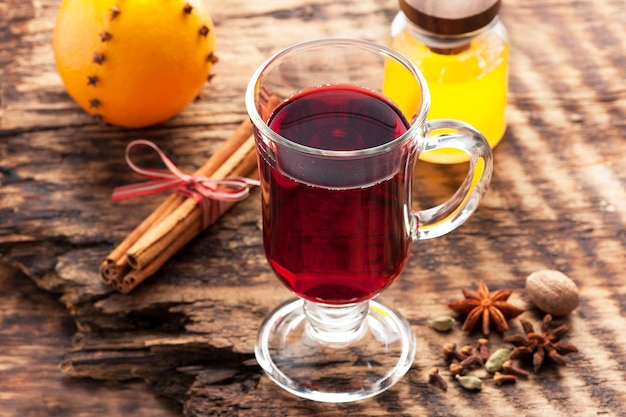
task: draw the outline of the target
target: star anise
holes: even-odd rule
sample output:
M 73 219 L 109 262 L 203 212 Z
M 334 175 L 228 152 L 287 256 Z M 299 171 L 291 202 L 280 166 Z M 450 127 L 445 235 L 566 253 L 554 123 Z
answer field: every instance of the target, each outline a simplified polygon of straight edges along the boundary
M 539 373 L 542 366 L 546 359 L 548 359 L 560 366 L 566 365 L 566 360 L 563 355 L 579 351 L 574 345 L 560 341 L 563 337 L 572 328 L 567 324 L 562 324 L 557 327 L 551 328 L 552 316 L 548 314 L 543 318 L 541 333 L 536 333 L 531 323 L 524 319 L 520 319 L 523 328 L 526 336 L 518 334 L 509 336 L 503 339 L 506 342 L 511 343 L 516 346 L 511 355 L 511 359 L 519 358 L 523 359 L 532 357 L 533 369 L 534 373 Z
M 466 300 L 457 301 L 447 305 L 459 315 L 467 316 L 461 330 L 468 331 L 473 330 L 481 319 L 482 323 L 482 331 L 485 335 L 489 334 L 492 323 L 498 331 L 503 332 L 509 329 L 507 321 L 521 314 L 524 310 L 508 303 L 507 300 L 512 293 L 512 289 L 503 289 L 495 291 L 492 294 L 482 279 L 479 283 L 477 292 L 465 289 L 462 290 Z

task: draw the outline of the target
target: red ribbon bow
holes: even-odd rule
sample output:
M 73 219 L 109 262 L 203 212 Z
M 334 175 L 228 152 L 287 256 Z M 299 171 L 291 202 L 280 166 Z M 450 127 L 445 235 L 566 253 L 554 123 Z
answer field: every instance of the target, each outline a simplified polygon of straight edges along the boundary
M 249 186 L 260 185 L 259 181 L 241 177 L 236 177 L 219 180 L 209 178 L 204 176 L 187 174 L 179 169 L 154 143 L 146 140 L 134 140 L 126 146 L 125 158 L 127 163 L 134 172 L 152 180 L 145 182 L 118 187 L 114 189 L 112 197 L 114 201 L 152 194 L 172 189 L 180 194 L 194 199 L 202 209 L 203 215 L 203 229 L 212 224 L 221 214 L 221 207 L 214 211 L 214 203 L 224 201 L 241 201 L 249 195 Z M 142 168 L 133 163 L 130 157 L 130 150 L 139 145 L 148 146 L 157 152 L 167 169 L 160 169 Z

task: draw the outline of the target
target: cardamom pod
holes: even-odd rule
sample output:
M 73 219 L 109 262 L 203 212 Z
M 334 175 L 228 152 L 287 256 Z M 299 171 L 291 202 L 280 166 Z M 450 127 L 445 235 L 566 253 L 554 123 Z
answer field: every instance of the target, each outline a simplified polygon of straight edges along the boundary
M 429 321 L 429 326 L 435 330 L 441 332 L 446 332 L 451 330 L 455 322 L 455 319 L 449 316 L 443 316 L 435 318 Z
M 497 350 L 490 356 L 485 364 L 485 368 L 486 368 L 488 372 L 493 373 L 501 370 L 504 363 L 505 362 L 510 359 L 512 351 L 509 349 L 501 348 Z
M 462 387 L 468 390 L 482 390 L 482 382 L 480 378 L 476 376 L 472 375 L 456 375 L 455 377 L 456 379 Z

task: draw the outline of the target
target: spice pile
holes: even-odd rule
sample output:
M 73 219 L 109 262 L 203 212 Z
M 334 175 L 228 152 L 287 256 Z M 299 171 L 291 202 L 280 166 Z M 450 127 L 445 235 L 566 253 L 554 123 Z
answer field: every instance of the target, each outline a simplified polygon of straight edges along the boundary
M 537 332 L 534 325 L 528 320 L 522 318 L 518 319 L 524 332 L 503 336 L 501 340 L 508 347 L 500 347 L 491 351 L 488 338 L 480 337 L 475 344 L 467 344 L 458 349 L 456 343 L 447 343 L 442 346 L 442 352 L 451 379 L 457 381 L 462 388 L 469 390 L 481 390 L 485 379 L 491 379 L 495 385 L 514 383 L 520 378 L 527 379 L 530 374 L 527 368 L 537 375 L 545 363 L 550 362 L 558 366 L 564 366 L 567 362 L 565 356 L 578 351 L 575 346 L 562 340 L 572 327 L 568 324 L 553 324 L 553 314 L 563 316 L 572 312 L 578 305 L 578 290 L 575 283 L 567 276 L 557 271 L 546 270 L 533 273 L 526 279 L 526 292 L 532 303 L 540 310 L 546 313 L 541 323 L 541 330 Z M 465 319 L 460 330 L 470 332 L 479 327 L 485 337 L 494 329 L 501 334 L 510 329 L 508 321 L 522 314 L 525 310 L 507 302 L 513 291 L 509 289 L 501 289 L 490 293 L 488 286 L 481 280 L 476 291 L 463 289 L 464 300 L 452 302 L 448 306 L 460 317 Z M 429 321 L 429 326 L 438 332 L 450 332 L 457 321 L 451 316 L 442 316 Z M 437 367 L 432 367 L 428 374 L 428 382 L 446 391 L 449 383 Z M 488 377 L 479 374 L 479 370 L 486 371 Z M 520 363 L 515 366 L 514 360 Z

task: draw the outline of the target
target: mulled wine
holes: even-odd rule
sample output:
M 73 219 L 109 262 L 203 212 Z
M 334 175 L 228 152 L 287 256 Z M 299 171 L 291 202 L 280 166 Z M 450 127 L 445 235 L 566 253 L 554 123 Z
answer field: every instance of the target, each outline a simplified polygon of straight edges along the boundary
M 411 240 L 405 221 L 410 212 L 406 205 L 409 179 L 404 178 L 405 170 L 397 160 L 382 166 L 384 158 L 334 161 L 322 170 L 325 179 L 332 178 L 337 187 L 320 186 L 306 175 L 306 160 L 298 161 L 296 152 L 278 146 L 276 150 L 276 167 L 262 154 L 259 159 L 263 198 L 263 229 L 264 247 L 269 263 L 282 282 L 299 296 L 310 301 L 332 304 L 357 303 L 374 297 L 391 283 L 404 268 Z M 273 112 L 267 123 L 272 130 L 291 141 L 311 148 L 334 151 L 362 150 L 386 144 L 401 136 L 410 126 L 397 107 L 382 95 L 360 87 L 341 85 L 330 85 L 305 90 L 288 99 Z M 359 173 L 377 173 L 366 180 L 353 184 L 349 180 Z

